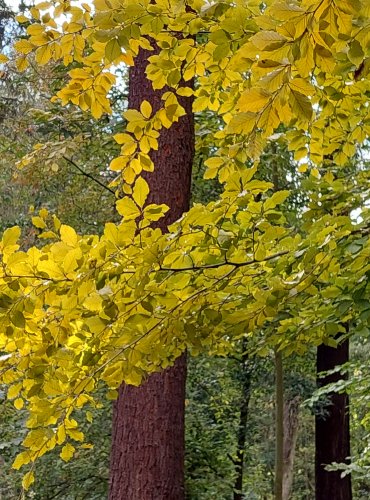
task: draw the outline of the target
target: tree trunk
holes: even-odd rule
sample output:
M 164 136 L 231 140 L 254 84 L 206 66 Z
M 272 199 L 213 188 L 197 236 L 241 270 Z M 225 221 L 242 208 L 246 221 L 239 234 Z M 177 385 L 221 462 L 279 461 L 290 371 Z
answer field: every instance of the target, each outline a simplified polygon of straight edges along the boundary
M 276 350 L 275 353 L 275 428 L 276 438 L 275 461 L 275 483 L 274 488 L 275 496 L 275 500 L 283 500 L 283 492 L 284 448 L 284 383 L 283 360 L 281 351 Z
M 114 405 L 109 500 L 180 500 L 184 498 L 184 414 L 186 367 L 186 357 L 184 353 L 176 362 L 174 366 L 160 373 L 152 374 L 141 387 L 122 385 L 119 391 L 119 396 Z M 156 225 L 165 230 L 168 225 L 180 217 L 189 207 L 192 162 L 194 153 L 194 127 L 191 98 L 179 98 L 180 103 L 188 113 L 170 128 L 161 130 L 158 151 L 151 152 L 155 168 L 153 173 L 145 175 L 150 187 L 149 203 L 166 203 L 170 208 L 169 213 Z M 139 109 L 141 102 L 145 99 L 151 103 L 154 111 L 158 110 L 162 103 L 161 97 L 168 88 L 154 91 L 145 74 L 147 58 L 155 53 L 141 50 L 135 61 L 135 66 L 130 68 L 129 81 L 129 108 Z
M 251 392 L 251 370 L 250 361 L 247 354 L 243 351 L 241 363 L 242 387 L 242 396 L 240 406 L 240 411 L 238 431 L 237 442 L 237 452 L 236 459 L 234 462 L 236 474 L 237 474 L 234 486 L 234 500 L 244 500 L 243 489 L 243 476 L 244 462 L 248 416 L 249 404 Z
M 284 500 L 290 500 L 292 492 L 293 476 L 295 452 L 298 433 L 298 422 L 300 398 L 297 396 L 292 399 L 284 403 L 284 453 L 283 476 L 282 495 Z
M 348 407 L 349 399 L 347 394 L 334 394 L 328 396 L 329 401 L 323 412 L 316 414 L 316 455 L 315 459 L 316 485 L 316 500 L 326 500 L 330 499 L 341 500 L 352 500 L 351 483 L 351 476 L 347 475 L 341 479 L 341 471 L 326 471 L 325 466 L 334 462 L 341 463 L 347 462 L 350 455 L 350 436 Z M 349 342 L 347 340 L 335 348 L 324 345 L 319 346 L 317 352 L 317 373 L 328 371 L 348 361 L 349 357 Z M 340 372 L 335 374 L 318 378 L 317 382 L 319 387 L 342 379 Z

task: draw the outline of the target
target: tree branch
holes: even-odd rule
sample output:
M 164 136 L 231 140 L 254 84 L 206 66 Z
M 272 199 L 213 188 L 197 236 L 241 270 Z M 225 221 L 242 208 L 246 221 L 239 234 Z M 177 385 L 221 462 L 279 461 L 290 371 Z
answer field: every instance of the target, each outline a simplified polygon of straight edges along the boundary
M 70 158 L 63 156 L 63 159 L 70 163 L 73 166 L 83 175 L 95 182 L 102 187 L 108 191 L 112 194 L 115 195 L 115 191 L 110 188 L 99 180 L 90 174 L 86 172 L 77 164 Z
M 288 254 L 289 252 L 287 249 L 286 251 L 282 251 L 272 255 L 260 260 L 253 259 L 245 262 L 238 263 L 225 260 L 225 261 L 213 264 L 201 266 L 192 266 L 181 268 L 174 268 L 160 267 L 159 270 L 162 271 L 169 271 L 176 272 L 191 271 L 212 269 L 216 269 L 223 266 L 232 266 L 236 268 L 251 265 L 255 263 L 261 262 L 265 262 L 284 255 Z

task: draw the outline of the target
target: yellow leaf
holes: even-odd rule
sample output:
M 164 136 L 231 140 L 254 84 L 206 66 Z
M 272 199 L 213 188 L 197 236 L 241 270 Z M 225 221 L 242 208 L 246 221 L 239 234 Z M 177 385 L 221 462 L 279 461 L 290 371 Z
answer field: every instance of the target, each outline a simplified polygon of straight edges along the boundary
M 239 101 L 239 107 L 240 111 L 245 112 L 257 112 L 261 111 L 270 100 L 270 94 L 264 90 L 259 88 L 248 89 L 240 98 Z
M 6 55 L 2 54 L 0 54 L 0 63 L 7 63 L 5 62 L 9 61 L 9 59 Z
M 144 100 L 141 104 L 140 106 L 140 110 L 142 114 L 145 118 L 150 118 L 150 117 L 152 113 L 152 107 L 150 103 L 148 101 Z
M 138 111 L 133 109 L 130 109 L 123 113 L 124 118 L 129 122 L 142 121 L 144 120 L 144 116 Z
M 21 72 L 26 70 L 28 68 L 29 64 L 29 63 L 26 57 L 23 56 L 16 59 L 16 66 L 18 70 L 19 71 Z
M 35 6 L 36 9 L 41 10 L 45 10 L 51 7 L 51 3 L 46 1 L 38 3 Z
M 19 393 L 22 387 L 22 382 L 10 386 L 7 393 L 7 398 L 11 400 L 18 396 Z
M 43 428 L 39 428 L 30 431 L 24 440 L 23 439 L 22 445 L 33 450 L 40 450 L 44 444 L 47 439 L 51 437 L 52 431 L 49 429 Z
M 126 375 L 124 379 L 125 383 L 129 385 L 138 386 L 141 384 L 142 380 L 142 376 L 140 373 L 133 370 L 128 374 Z
M 49 380 L 44 384 L 43 389 L 46 395 L 51 396 L 58 396 L 62 394 L 63 394 L 63 390 L 62 390 L 60 382 L 56 379 L 51 379 L 53 380 Z
M 12 468 L 18 470 L 24 465 L 26 465 L 30 462 L 31 458 L 31 453 L 28 451 L 23 451 L 17 455 L 12 465 Z
M 86 444 L 82 444 L 81 447 L 83 449 L 91 449 L 95 446 L 94 445 L 89 443 L 84 443 Z
M 45 45 L 38 47 L 35 54 L 35 58 L 37 63 L 41 65 L 43 65 L 47 64 L 50 60 L 52 56 L 50 45 Z
M 131 143 L 135 143 L 136 145 L 135 141 L 132 136 L 126 133 L 118 133 L 113 136 L 116 142 L 121 145 L 124 144 Z
M 99 294 L 93 294 L 95 295 L 91 295 L 86 298 L 83 304 L 88 310 L 93 311 L 100 311 L 101 309 L 103 299 L 102 298 Z
M 57 433 L 56 440 L 57 444 L 61 444 L 65 442 L 66 438 L 66 434 L 64 425 L 60 425 L 57 431 Z
M 308 81 L 302 78 L 295 78 L 289 82 L 289 85 L 291 89 L 296 91 L 307 96 L 313 95 L 315 92 L 315 90 L 312 84 Z
M 17 410 L 19 410 L 23 408 L 24 404 L 24 403 L 23 399 L 19 398 L 18 398 L 14 401 L 14 405 Z
M 62 224 L 60 228 L 60 232 L 61 240 L 70 246 L 76 246 L 78 241 L 78 237 L 75 231 L 72 227 Z
M 77 441 L 83 441 L 84 439 L 84 434 L 80 431 L 73 429 L 67 429 L 67 435 L 71 437 L 73 439 Z
M 51 260 L 40 260 L 37 266 L 39 271 L 40 271 L 46 274 L 48 278 L 58 279 L 62 279 L 65 277 L 64 274 L 60 268 L 56 263 Z
M 311 102 L 308 97 L 300 92 L 295 92 L 297 91 L 292 90 L 290 96 L 290 102 L 293 113 L 298 117 L 296 118 L 307 120 L 311 120 L 313 112 Z
M 46 224 L 44 220 L 40 217 L 36 216 L 34 217 L 32 217 L 32 224 L 37 228 L 42 229 L 46 228 Z
M 303 173 L 305 173 L 308 169 L 308 164 L 306 163 L 301 164 L 298 168 L 298 172 Z
M 135 202 L 138 206 L 142 208 L 144 205 L 146 200 L 149 193 L 149 188 L 148 184 L 144 179 L 143 177 L 139 177 L 136 182 L 133 189 L 133 198 Z
M 64 271 L 66 274 L 71 273 L 78 267 L 77 260 L 81 258 L 82 254 L 80 248 L 78 248 L 78 247 L 74 249 L 69 251 L 65 256 L 63 262 L 63 267 Z
M 36 24 L 31 24 L 31 25 L 27 27 L 27 33 L 32 36 L 36 36 L 41 35 L 44 31 L 44 27 L 40 24 L 38 24 L 34 23 Z
M 21 24 L 24 23 L 31 21 L 24 15 L 22 14 L 19 15 L 17 15 L 15 19 L 16 19 L 17 22 Z
M 64 446 L 63 446 L 60 456 L 65 462 L 69 461 L 73 456 L 75 451 L 75 447 L 69 443 L 68 443 Z
M 187 96 L 188 97 L 193 95 L 194 94 L 194 90 L 188 87 L 181 87 L 176 91 L 177 95 L 183 96 Z
M 316 168 L 311 169 L 311 172 L 310 172 L 313 177 L 318 178 L 320 177 L 320 174 L 318 169 Z
M 122 199 L 121 199 L 116 202 L 116 207 L 119 214 L 123 216 L 126 220 L 134 219 L 139 216 L 141 212 L 137 206 L 132 199 L 126 197 Z
M 114 171 L 120 171 L 124 169 L 127 163 L 127 159 L 121 156 L 118 157 L 113 159 L 110 164 L 110 169 Z
M 24 39 L 20 39 L 22 40 L 19 40 L 14 43 L 14 47 L 16 51 L 26 55 L 26 54 L 30 53 L 33 49 L 33 44 L 29 41 Z
M 22 485 L 25 490 L 28 490 L 30 486 L 34 483 L 34 479 L 35 480 L 33 471 L 28 471 L 30 472 L 26 473 L 22 480 Z
M 39 210 L 39 214 L 44 220 L 47 217 L 49 212 L 48 211 L 46 208 L 42 208 Z
M 169 207 L 163 204 L 159 205 L 151 204 L 147 206 L 146 206 L 143 212 L 145 222 L 146 221 L 153 222 L 153 221 L 157 221 L 165 215 L 165 214 L 169 209 Z
M 3 235 L 2 241 L 3 243 L 4 248 L 8 246 L 16 245 L 17 242 L 20 236 L 21 232 L 20 228 L 18 226 L 14 226 L 14 227 L 6 229 Z
M 250 40 L 258 49 L 270 51 L 275 50 L 282 47 L 286 42 L 286 38 L 274 31 L 270 31 L 266 30 L 267 31 L 261 31 L 252 36 Z
M 95 119 L 99 119 L 102 115 L 104 111 L 102 107 L 97 100 L 93 100 L 90 107 L 91 113 L 92 115 Z

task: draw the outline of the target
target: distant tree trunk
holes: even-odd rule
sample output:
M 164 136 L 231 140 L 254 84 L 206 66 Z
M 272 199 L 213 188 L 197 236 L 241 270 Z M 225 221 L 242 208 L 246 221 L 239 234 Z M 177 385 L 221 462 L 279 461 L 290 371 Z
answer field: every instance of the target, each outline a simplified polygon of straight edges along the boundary
M 244 500 L 243 489 L 243 479 L 244 463 L 246 440 L 249 404 L 251 392 L 251 370 L 250 361 L 247 353 L 243 352 L 242 357 L 241 364 L 242 386 L 242 390 L 240 407 L 239 422 L 237 440 L 237 450 L 236 459 L 234 462 L 236 474 L 237 474 L 234 486 L 234 500 Z
M 186 366 L 186 354 L 178 359 L 173 367 L 162 372 L 151 375 L 141 387 L 121 385 L 118 399 L 114 405 L 109 500 L 180 500 L 184 498 L 184 417 Z M 189 207 L 192 162 L 194 153 L 194 128 L 191 98 L 179 98 L 180 102 L 188 113 L 169 129 L 162 129 L 159 141 L 159 149 L 151 154 L 155 167 L 154 172 L 145 176 L 150 186 L 149 203 L 166 203 L 171 209 L 158 225 L 165 231 L 168 225 L 180 217 Z M 147 58 L 155 52 L 141 50 L 135 61 L 135 66 L 130 68 L 129 81 L 129 107 L 138 109 L 144 98 L 150 102 L 155 112 L 162 104 L 161 97 L 168 88 L 155 92 L 145 75 Z
M 282 352 L 276 350 L 275 353 L 275 433 L 276 437 L 275 456 L 275 483 L 274 488 L 275 496 L 275 500 L 283 500 L 283 482 L 284 460 L 284 382 L 283 361 Z
M 351 476 L 347 475 L 341 479 L 341 471 L 326 471 L 325 466 L 334 462 L 345 463 L 350 455 L 350 435 L 348 405 L 349 399 L 347 394 L 334 394 L 328 396 L 329 401 L 323 412 L 316 414 L 316 455 L 315 459 L 316 487 L 316 500 L 352 500 L 351 483 Z M 347 340 L 335 348 L 324 345 L 318 346 L 317 357 L 317 373 L 328 371 L 348 361 L 349 357 L 349 342 Z M 339 380 L 343 377 L 339 373 L 318 378 L 317 382 L 319 387 Z
M 282 495 L 284 500 L 290 500 L 292 492 L 293 476 L 295 452 L 298 433 L 298 423 L 300 398 L 297 396 L 289 400 L 284 403 L 284 453 L 283 476 L 283 483 L 282 487 L 283 493 Z

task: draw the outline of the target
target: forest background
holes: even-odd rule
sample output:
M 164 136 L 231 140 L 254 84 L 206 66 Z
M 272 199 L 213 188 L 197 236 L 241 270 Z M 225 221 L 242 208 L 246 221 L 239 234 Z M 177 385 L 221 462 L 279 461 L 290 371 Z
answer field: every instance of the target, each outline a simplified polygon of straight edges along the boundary
M 50 63 L 40 69 L 36 64 L 20 74 L 15 67 L 7 66 L 1 82 L 1 201 L 1 230 L 17 225 L 23 228 L 22 246 L 42 245 L 44 229 L 56 220 L 54 215 L 80 233 L 102 232 L 104 221 L 120 221 L 115 209 L 114 190 L 108 186 L 116 177 L 107 167 L 120 149 L 113 137 L 125 124 L 122 114 L 126 109 L 126 87 L 127 75 L 124 69 L 118 71 L 120 84 L 111 90 L 112 114 L 96 121 L 72 104 L 65 108 L 56 102 L 50 103 L 50 98 L 65 83 L 66 71 L 62 65 Z M 199 355 L 190 361 L 186 406 L 187 415 L 186 438 L 187 442 L 186 471 L 187 497 L 192 499 L 231 498 L 239 474 L 240 431 L 244 429 L 243 456 L 244 481 L 243 491 L 246 498 L 271 498 L 273 494 L 275 436 L 274 431 L 274 348 L 266 348 L 257 355 L 246 353 L 245 345 L 238 341 L 233 352 L 220 356 Z M 66 463 L 56 451 L 42 457 L 37 467 L 38 480 L 29 491 L 30 498 L 106 498 L 110 436 L 105 423 L 110 419 L 110 402 L 106 402 L 103 407 L 94 409 L 91 421 L 83 424 L 88 443 L 94 443 L 94 449 L 80 448 L 73 461 Z M 294 464 L 293 498 L 312 498 L 314 489 L 314 414 L 323 411 L 319 404 L 313 405 L 312 401 L 315 385 L 315 354 L 312 345 L 302 357 L 291 356 L 285 360 L 285 434 L 292 439 Z M 292 143 L 287 145 L 283 133 L 277 133 L 263 151 L 258 172 L 259 178 L 271 182 L 278 190 L 289 190 L 290 194 L 284 210 L 290 226 L 299 226 L 309 202 L 308 194 L 318 178 L 318 173 L 303 162 Z M 354 498 L 367 498 L 369 490 L 367 457 L 368 419 L 367 330 L 362 324 L 352 341 L 351 350 L 352 363 L 348 366 L 349 378 L 345 383 L 348 392 L 356 391 L 351 398 L 352 425 L 351 430 L 353 460 L 349 467 L 353 478 Z M 4 498 L 14 498 L 20 494 L 21 472 L 9 471 L 25 432 L 22 410 L 16 410 L 3 391 L 1 455 L 4 463 L 0 484 Z M 214 154 L 214 145 L 206 140 L 219 129 L 219 121 L 208 109 L 196 114 L 197 144 L 192 185 L 192 201 L 205 203 L 216 199 L 223 190 L 218 180 L 204 180 L 205 160 Z M 366 140 L 345 166 L 345 176 L 367 172 L 368 164 Z M 8 17 L 1 20 L 12 37 L 16 28 Z M 363 319 L 367 320 L 368 303 L 361 303 Z M 367 200 L 362 197 L 362 212 Z M 358 211 L 350 214 L 356 220 Z M 358 209 L 358 200 L 352 210 Z

